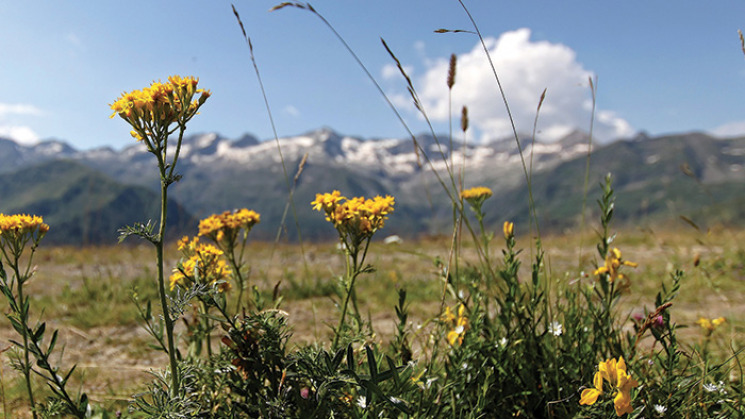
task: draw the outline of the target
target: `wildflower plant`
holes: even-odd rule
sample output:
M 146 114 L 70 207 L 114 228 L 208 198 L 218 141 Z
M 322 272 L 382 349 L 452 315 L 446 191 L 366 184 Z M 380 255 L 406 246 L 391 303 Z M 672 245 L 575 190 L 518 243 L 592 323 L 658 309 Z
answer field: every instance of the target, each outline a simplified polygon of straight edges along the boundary
M 631 405 L 631 389 L 640 384 L 628 374 L 626 364 L 622 356 L 617 360 L 613 358 L 599 364 L 593 380 L 593 388 L 583 390 L 580 399 L 580 404 L 585 405 L 591 405 L 595 403 L 599 397 L 604 394 L 604 383 L 608 383 L 610 390 L 609 397 L 613 397 L 613 403 L 616 415 L 620 417 L 634 410 Z
M 335 331 L 335 336 L 332 347 L 336 348 L 345 326 L 345 320 L 349 303 L 351 299 L 355 308 L 355 313 L 358 324 L 358 332 L 361 331 L 361 320 L 357 310 L 356 297 L 354 291 L 355 282 L 360 273 L 371 272 L 372 268 L 365 265 L 365 261 L 371 240 L 374 234 L 383 227 L 388 215 L 394 211 L 395 198 L 388 196 L 377 196 L 371 199 L 360 197 L 349 199 L 341 195 L 339 191 L 335 190 L 330 193 L 317 194 L 315 200 L 310 203 L 315 210 L 324 212 L 327 220 L 333 224 L 337 232 L 345 254 L 346 271 L 342 280 L 343 292 L 343 303 L 339 323 Z
M 227 211 L 220 214 L 214 214 L 200 221 L 199 226 L 199 237 L 204 236 L 210 239 L 224 254 L 230 264 L 238 284 L 237 310 L 243 302 L 243 294 L 246 286 L 243 270 L 244 263 L 243 258 L 249 233 L 254 226 L 260 222 L 260 213 L 244 208 L 233 212 Z
M 231 289 L 230 279 L 232 274 L 223 257 L 223 251 L 211 244 L 199 243 L 199 237 L 194 237 L 191 241 L 187 236 L 178 241 L 178 248 L 182 253 L 183 257 L 173 272 L 170 278 L 170 290 L 173 291 L 178 288 L 184 291 L 184 303 L 187 303 L 192 295 L 200 301 L 196 323 L 190 328 L 189 333 L 191 344 L 189 354 L 197 356 L 201 353 L 202 343 L 206 345 L 208 355 L 212 355 L 211 339 L 212 321 L 209 315 L 210 308 L 216 307 L 222 312 L 226 312 L 226 300 L 225 293 Z
M 52 365 L 51 357 L 57 343 L 58 331 L 54 331 L 48 342 L 44 342 L 46 323 L 39 323 L 32 325 L 29 317 L 30 303 L 29 296 L 24 293 L 24 286 L 33 276 L 32 264 L 34 255 L 41 241 L 50 228 L 39 216 L 23 214 L 8 215 L 0 214 L 0 290 L 7 299 L 9 310 L 6 314 L 13 328 L 22 338 L 21 342 L 11 341 L 23 354 L 16 359 L 15 366 L 23 375 L 31 411 L 34 418 L 40 415 L 67 414 L 80 418 L 84 418 L 89 408 L 87 394 L 72 395 L 67 388 L 68 381 L 75 369 L 75 365 L 63 376 L 59 375 L 59 367 Z M 31 377 L 31 371 L 42 377 L 54 395 L 46 406 L 36 403 Z M 5 269 L 6 264 L 10 272 Z
M 201 107 L 211 95 L 211 91 L 198 88 L 198 78 L 175 75 L 169 77 L 167 82 L 153 82 L 149 87 L 124 93 L 110 105 L 113 112 L 111 118 L 118 115 L 132 127 L 131 135 L 137 140 L 144 143 L 148 152 L 155 156 L 160 177 L 160 192 L 161 197 L 160 216 L 157 233 L 153 232 L 154 226 L 149 223 L 126 227 L 122 230 L 121 241 L 131 234 L 145 238 L 155 246 L 157 259 L 157 281 L 166 335 L 166 349 L 170 363 L 171 391 L 173 395 L 179 394 L 179 371 L 177 367 L 177 349 L 174 337 L 174 319 L 168 306 L 163 257 L 167 219 L 168 187 L 181 178 L 175 172 L 187 123 L 196 115 Z M 171 135 L 178 133 L 175 146 L 168 147 Z

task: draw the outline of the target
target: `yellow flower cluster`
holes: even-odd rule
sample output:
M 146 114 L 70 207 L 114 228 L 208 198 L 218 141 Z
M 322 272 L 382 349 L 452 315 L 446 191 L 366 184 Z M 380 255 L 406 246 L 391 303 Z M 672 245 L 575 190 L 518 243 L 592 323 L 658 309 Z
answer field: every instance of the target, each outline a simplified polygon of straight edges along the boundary
M 726 318 L 722 317 L 712 319 L 708 319 L 701 316 L 696 322 L 705 332 L 708 337 L 717 327 L 726 322 Z
M 178 242 L 178 248 L 189 258 L 185 261 L 180 263 L 178 267 L 174 269 L 170 279 L 170 289 L 173 290 L 178 286 L 186 288 L 197 282 L 204 284 L 216 285 L 221 293 L 230 289 L 230 283 L 226 281 L 231 273 L 225 262 L 221 257 L 224 253 L 211 244 L 199 244 L 199 239 L 197 238 L 190 240 L 186 236 Z
M 452 328 L 447 335 L 447 339 L 450 345 L 462 344 L 465 334 L 468 329 L 468 319 L 465 314 L 465 308 L 463 304 L 458 307 L 457 316 L 451 311 L 449 307 L 446 307 L 443 316 L 443 320 L 450 324 Z
M 226 211 L 221 214 L 214 214 L 200 221 L 199 226 L 199 236 L 207 236 L 219 244 L 233 244 L 237 238 L 240 230 L 245 229 L 246 234 L 255 225 L 260 222 L 260 214 L 252 210 L 249 210 L 244 208 L 233 212 Z
M 0 213 L 0 235 L 1 235 L 7 238 L 19 237 L 28 234 L 32 234 L 37 231 L 41 235 L 47 234 L 49 226 L 43 222 L 43 218 L 39 216 L 22 214 L 10 215 L 5 215 Z
M 598 370 L 594 376 L 593 383 L 594 388 L 589 388 L 582 391 L 580 401 L 580 405 L 591 405 L 595 403 L 600 395 L 604 394 L 603 387 L 604 381 L 607 381 L 615 394 L 614 399 L 614 405 L 617 416 L 621 416 L 627 413 L 633 412 L 631 405 L 631 397 L 630 392 L 631 388 L 638 386 L 638 382 L 631 377 L 627 372 L 627 367 L 622 356 L 617 362 L 615 358 L 599 363 Z
M 124 93 L 110 106 L 113 111 L 112 118 L 117 114 L 131 125 L 134 129 L 131 133 L 138 141 L 151 136 L 165 133 L 171 124 L 177 122 L 184 123 L 196 114 L 198 109 L 211 95 L 210 91 L 197 88 L 198 78 L 173 75 L 168 78 L 168 83 L 154 82 L 148 87 Z M 196 93 L 200 94 L 199 99 L 193 99 Z
M 619 270 L 621 266 L 637 267 L 639 264 L 622 259 L 620 250 L 616 248 L 612 248 L 606 255 L 605 264 L 594 271 L 594 275 L 602 275 L 607 274 L 611 284 L 617 280 L 627 279 Z
M 315 200 L 310 203 L 315 210 L 325 212 L 327 221 L 331 221 L 343 237 L 347 235 L 357 238 L 369 238 L 378 230 L 383 227 L 388 215 L 394 211 L 395 199 L 387 194 L 385 197 L 377 196 L 372 199 L 361 197 L 349 199 L 341 195 L 339 191 L 335 190 L 331 193 L 317 194 Z
M 492 196 L 494 194 L 490 188 L 481 186 L 477 186 L 464 190 L 460 193 L 460 197 L 465 200 L 470 201 L 480 200 L 482 201 Z

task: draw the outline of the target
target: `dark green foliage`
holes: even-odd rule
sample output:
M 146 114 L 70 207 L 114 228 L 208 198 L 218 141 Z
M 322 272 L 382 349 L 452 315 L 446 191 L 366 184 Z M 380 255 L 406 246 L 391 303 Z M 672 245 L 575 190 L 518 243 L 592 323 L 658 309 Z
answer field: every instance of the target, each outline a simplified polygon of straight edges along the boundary
M 21 169 L 15 172 L 0 175 L 0 212 L 7 214 L 24 213 L 39 215 L 52 227 L 45 238 L 45 244 L 79 244 L 116 243 L 118 230 L 123 226 L 157 219 L 159 203 L 155 193 L 145 188 L 123 185 L 77 162 L 59 160 Z M 172 199 L 169 203 L 169 228 L 167 233 L 172 239 L 195 228 L 196 220 Z

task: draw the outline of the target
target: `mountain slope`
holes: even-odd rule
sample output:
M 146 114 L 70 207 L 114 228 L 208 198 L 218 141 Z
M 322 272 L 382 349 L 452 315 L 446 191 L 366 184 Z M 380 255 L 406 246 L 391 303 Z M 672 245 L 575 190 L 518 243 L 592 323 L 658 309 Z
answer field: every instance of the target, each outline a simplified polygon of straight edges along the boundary
M 591 157 L 587 214 L 593 220 L 597 218 L 597 200 L 600 196 L 600 183 L 608 172 L 612 174 L 616 200 L 615 218 L 617 223 L 638 224 L 675 223 L 683 216 L 708 224 L 718 223 L 745 224 L 745 218 L 735 215 L 742 214 L 734 197 L 741 196 L 745 189 L 745 175 L 743 171 L 745 144 L 745 138 L 723 140 L 696 133 L 630 141 L 619 141 L 596 150 Z M 580 157 L 560 164 L 552 170 L 536 174 L 532 179 L 534 200 L 537 206 L 540 226 L 549 229 L 565 229 L 578 225 L 581 218 L 586 158 Z M 491 212 L 487 219 L 493 222 L 509 219 L 524 223 L 528 220 L 528 193 L 526 185 L 508 190 L 491 206 L 485 206 Z
M 157 222 L 160 201 L 156 193 L 142 187 L 123 185 L 77 162 L 65 160 L 56 160 L 25 168 L 10 173 L 0 174 L 0 213 L 26 213 L 44 216 L 45 221 L 51 228 L 44 242 L 74 244 L 115 243 L 118 237 L 117 229 L 138 222 L 146 222 L 149 218 Z M 169 230 L 166 237 L 176 238 L 178 234 L 193 233 L 197 222 L 183 207 L 173 200 L 169 200 Z
M 486 221 L 493 227 L 508 219 L 519 224 L 528 224 L 528 191 L 520 155 L 514 139 L 477 144 L 450 143 L 427 134 L 417 138 L 418 152 L 411 139 L 359 139 L 324 129 L 278 140 L 284 162 L 280 158 L 277 141 L 260 142 L 249 134 L 235 141 L 210 133 L 185 137 L 177 171 L 184 177 L 172 186 L 169 195 L 198 218 L 243 206 L 260 212 L 263 221 L 251 232 L 254 238 L 273 239 L 278 232 L 292 186 L 294 207 L 287 209 L 284 236 L 296 240 L 298 224 L 304 239 L 334 238 L 335 232 L 322 215 L 310 209 L 315 194 L 339 189 L 346 197 L 390 194 L 396 198 L 396 210 L 386 225 L 386 234 L 415 235 L 450 233 L 453 208 L 442 184 L 452 190 L 451 175 L 459 180 L 464 163 L 465 186 L 484 185 L 494 190 L 494 197 L 485 203 Z M 678 223 L 681 215 L 703 224 L 722 223 L 745 224 L 745 215 L 738 198 L 745 190 L 745 138 L 719 139 L 695 132 L 652 138 L 641 136 L 596 147 L 591 157 L 586 219 L 595 220 L 600 183 L 607 172 L 612 172 L 617 195 L 616 222 L 629 224 Z M 155 159 L 137 142 L 121 151 L 110 149 L 76 151 L 51 141 L 32 148 L 0 142 L 0 148 L 8 146 L 17 166 L 32 170 L 27 162 L 49 161 L 57 156 L 50 149 L 77 162 L 56 163 L 31 173 L 17 172 L 0 176 L 0 210 L 41 211 L 60 215 L 56 222 L 80 226 L 68 234 L 83 241 L 101 240 L 122 225 L 154 217 L 158 182 Z M 556 143 L 522 141 L 523 156 L 531 170 L 532 188 L 542 231 L 569 229 L 580 224 L 587 159 L 587 134 L 575 133 Z M 154 214 L 120 221 L 111 219 L 116 211 L 142 215 L 144 208 Z M 304 161 L 302 173 L 296 177 L 300 161 Z

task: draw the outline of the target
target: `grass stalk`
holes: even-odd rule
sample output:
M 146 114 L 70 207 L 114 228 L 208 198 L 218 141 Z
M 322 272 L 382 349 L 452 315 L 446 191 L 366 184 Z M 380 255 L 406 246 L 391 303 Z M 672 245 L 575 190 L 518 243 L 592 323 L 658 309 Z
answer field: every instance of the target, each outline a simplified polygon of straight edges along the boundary
M 478 25 L 470 12 L 462 0 L 458 1 L 467 15 L 472 24 L 486 55 L 500 94 L 502 98 L 509 119 L 513 134 L 520 157 L 525 178 L 527 182 L 530 212 L 533 214 L 535 224 L 537 237 L 539 238 L 538 244 L 540 247 L 540 230 L 538 221 L 535 210 L 535 204 L 533 196 L 531 177 L 528 171 L 522 147 L 520 143 L 519 136 L 506 95 L 492 58 L 487 47 Z
M 591 93 L 592 101 L 590 125 L 587 155 L 586 160 L 582 202 L 580 232 L 584 231 L 586 220 L 586 207 L 589 190 L 590 165 L 592 152 L 594 126 L 596 107 L 596 94 L 597 78 L 594 83 L 592 77 L 588 78 Z M 582 239 L 580 239 L 578 266 L 581 270 L 583 251 L 583 247 Z
M 294 196 L 295 188 L 293 184 L 290 180 L 276 126 L 271 109 L 266 91 L 254 53 L 253 45 L 245 30 L 245 28 L 239 14 L 234 5 L 230 4 L 248 46 L 250 57 L 260 89 L 274 137 L 279 155 L 285 182 L 288 189 L 288 197 L 276 235 L 273 250 L 275 250 L 279 242 L 285 223 L 289 208 L 295 221 L 295 222 L 301 254 L 306 273 L 309 272 L 304 248 L 302 235 L 294 201 Z M 295 178 L 295 183 L 301 170 L 300 168 Z

